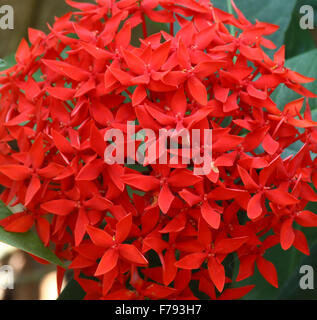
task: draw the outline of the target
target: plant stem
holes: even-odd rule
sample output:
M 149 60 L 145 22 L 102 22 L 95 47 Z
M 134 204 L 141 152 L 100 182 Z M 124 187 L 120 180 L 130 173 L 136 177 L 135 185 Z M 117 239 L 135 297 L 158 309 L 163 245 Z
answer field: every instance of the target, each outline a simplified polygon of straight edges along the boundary
M 172 23 L 174 22 L 170 23 L 170 35 L 173 36 L 174 36 L 174 23 Z
M 144 39 L 147 38 L 148 34 L 147 33 L 147 29 L 145 17 L 144 13 L 142 13 L 142 23 L 143 35 Z
M 231 2 L 231 0 L 227 0 L 227 4 L 228 12 L 229 14 L 233 14 L 233 8 Z M 235 30 L 233 25 L 230 25 L 229 27 L 230 33 L 233 37 L 235 34 Z

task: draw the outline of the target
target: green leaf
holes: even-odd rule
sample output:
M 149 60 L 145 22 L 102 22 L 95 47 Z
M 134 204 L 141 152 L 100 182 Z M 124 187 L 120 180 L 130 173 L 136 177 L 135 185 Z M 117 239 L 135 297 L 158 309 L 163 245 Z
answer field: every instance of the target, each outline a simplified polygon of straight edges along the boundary
M 297 56 L 290 59 L 286 61 L 286 67 L 290 68 L 306 76 L 311 77 L 317 79 L 317 48 L 306 53 Z M 279 109 L 283 109 L 286 104 L 301 97 L 300 95 L 293 91 L 289 89 L 284 85 L 278 88 L 274 93 L 272 97 L 275 102 L 276 102 Z M 304 86 L 316 94 L 317 92 L 317 81 L 315 81 Z M 317 99 L 310 99 L 310 105 L 312 109 L 317 109 Z
M 276 33 L 269 37 L 270 41 L 271 40 L 279 47 L 284 43 L 284 39 L 285 33 L 289 25 L 296 2 L 296 0 L 267 0 L 263 1 L 255 0 L 235 0 L 236 5 L 251 22 L 255 22 L 256 19 L 263 22 L 269 22 L 280 26 L 280 29 Z M 211 0 L 214 6 L 228 12 L 227 1 L 221 0 Z
M 5 231 L 1 226 L 0 229 L 0 241 L 7 244 L 27 252 L 45 260 L 54 264 L 64 267 L 64 266 L 60 259 L 47 247 L 45 247 L 43 243 L 38 236 L 34 233 L 30 231 L 23 233 L 13 233 Z M 12 213 L 0 200 L 0 219 L 2 219 L 12 214 Z
M 314 40 L 310 31 L 301 29 L 299 24 L 300 20 L 299 10 L 296 6 L 293 13 L 291 22 L 285 36 L 286 50 L 286 58 L 288 59 L 316 48 Z
M 10 55 L 2 59 L 0 59 L 0 71 L 6 70 L 7 69 L 11 67 L 16 64 L 15 57 L 15 55 L 13 54 L 11 55 Z
M 83 289 L 81 287 L 76 280 L 73 279 L 68 282 L 68 283 L 57 299 L 58 300 L 83 300 L 85 293 Z
M 315 272 L 317 269 L 317 244 L 316 242 L 311 251 L 310 256 L 303 258 L 295 269 L 292 275 L 289 279 L 283 286 L 278 297 L 279 300 L 317 300 L 317 290 L 305 290 L 301 289 L 299 284 L 300 278 L 304 275 L 299 273 L 300 267 L 304 265 L 312 266 Z M 314 288 L 316 288 L 316 276 L 314 282 Z

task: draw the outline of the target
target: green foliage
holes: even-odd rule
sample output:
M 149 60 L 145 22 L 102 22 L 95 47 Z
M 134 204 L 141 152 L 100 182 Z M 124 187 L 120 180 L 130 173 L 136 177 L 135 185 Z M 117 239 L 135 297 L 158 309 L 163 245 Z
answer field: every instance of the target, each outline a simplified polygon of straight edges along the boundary
M 73 280 L 70 280 L 64 289 L 61 293 L 57 300 L 83 300 L 85 293 L 81 287 L 76 280 L 72 279 Z
M 0 71 L 6 70 L 7 69 L 14 65 L 16 63 L 15 59 L 15 55 L 13 54 L 11 55 L 9 55 L 9 56 L 2 59 L 0 59 Z
M 306 76 L 311 77 L 317 79 L 317 49 L 315 49 L 297 56 L 290 59 L 285 63 L 286 67 L 290 68 Z M 300 95 L 284 86 L 280 86 L 276 91 L 273 96 L 273 100 L 277 103 L 278 107 L 281 109 L 289 102 L 300 98 Z M 317 92 L 317 82 L 315 81 L 304 86 L 307 88 L 315 93 Z M 317 109 L 317 99 L 310 99 L 310 105 L 312 109 Z
M 316 272 L 317 268 L 317 243 L 315 243 L 311 250 L 310 256 L 305 257 L 301 260 L 299 264 L 295 266 L 292 275 L 291 273 L 288 280 L 280 289 L 279 294 L 277 298 L 280 300 L 317 300 L 317 294 L 316 290 L 305 290 L 301 289 L 299 285 L 300 279 L 303 275 L 299 273 L 300 267 L 304 265 L 308 265 L 312 267 Z M 314 288 L 316 288 L 316 276 L 314 282 Z
M 315 48 L 314 40 L 310 31 L 308 30 L 304 30 L 300 28 L 300 19 L 299 8 L 295 7 L 293 13 L 291 22 L 288 29 L 285 35 L 286 51 L 286 58 L 288 59 L 311 50 Z

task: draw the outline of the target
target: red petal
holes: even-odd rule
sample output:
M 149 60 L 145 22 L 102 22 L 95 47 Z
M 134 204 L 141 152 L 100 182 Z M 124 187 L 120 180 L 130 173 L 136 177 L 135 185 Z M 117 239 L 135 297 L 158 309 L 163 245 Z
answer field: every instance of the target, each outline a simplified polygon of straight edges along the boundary
M 31 171 L 29 168 L 19 165 L 2 165 L 4 166 L 0 166 L 0 172 L 7 176 L 8 177 L 12 180 L 16 181 L 20 181 L 24 180 L 30 176 L 31 175 Z
M 303 232 L 295 229 L 294 231 L 295 233 L 295 239 L 293 245 L 296 249 L 307 255 L 310 255 L 310 252 L 307 240 Z
M 170 287 L 167 287 L 153 283 L 152 282 L 143 292 L 144 296 L 145 296 L 152 299 L 162 299 L 166 298 L 170 295 L 174 293 L 176 290 Z
M 81 41 L 80 43 L 83 48 L 92 56 L 96 59 L 100 59 L 107 60 L 111 59 L 113 57 L 111 53 L 107 51 L 95 46 L 95 45 Z
M 223 103 L 225 103 L 227 101 L 230 90 L 229 88 L 224 88 L 219 85 L 216 82 L 214 85 L 213 91 L 214 89 L 214 93 L 216 100 L 217 100 Z
M 193 206 L 201 201 L 201 197 L 198 197 L 200 196 L 194 194 L 188 190 L 187 189 L 183 189 L 183 190 L 179 192 L 180 197 L 184 200 L 185 200 L 188 205 L 192 207 Z
M 252 48 L 248 46 L 245 45 L 241 45 L 239 49 L 240 49 L 241 54 L 247 58 L 252 61 L 261 61 L 263 58 L 263 54 L 261 50 L 262 49 L 256 48 Z
M 36 175 L 33 175 L 29 185 L 27 189 L 27 190 L 25 198 L 25 206 L 27 206 L 32 200 L 35 195 L 41 187 L 41 183 L 39 179 Z
M 95 273 L 95 276 L 99 276 L 107 273 L 115 268 L 117 264 L 119 256 L 118 251 L 115 249 L 108 249 L 102 257 L 98 265 L 98 267 Z
M 81 68 L 77 67 L 62 61 L 53 60 L 41 59 L 42 62 L 48 67 L 59 74 L 64 75 L 78 82 L 86 80 L 90 75 L 90 73 Z
M 43 138 L 41 134 L 35 139 L 35 140 L 30 150 L 30 155 L 33 167 L 34 168 L 36 169 L 40 167 L 42 164 L 44 160 L 45 155 L 44 153 Z
M 177 273 L 177 268 L 175 265 L 176 261 L 174 249 L 170 248 L 166 251 L 166 252 L 164 256 L 164 263 L 165 261 L 163 268 L 163 279 L 164 285 L 168 286 L 175 278 Z
M 145 192 L 157 189 L 160 185 L 159 180 L 154 177 L 150 176 L 146 176 L 139 174 L 127 174 L 123 176 L 122 175 L 122 180 L 124 183 L 136 188 Z
M 194 269 L 199 269 L 202 264 L 206 258 L 208 256 L 204 253 L 195 253 L 187 255 L 175 263 L 175 265 L 179 268 L 183 269 L 187 269 L 191 270 Z
M 201 210 L 202 216 L 207 223 L 214 229 L 218 229 L 220 225 L 221 219 L 221 218 L 220 214 L 211 207 L 207 201 L 204 201 L 201 207 Z
M 232 238 L 222 239 L 218 241 L 216 241 L 215 248 L 215 252 L 217 252 L 219 254 L 227 254 L 235 251 L 241 247 L 248 239 L 248 237 L 235 237 L 237 238 Z
M 262 145 L 265 151 L 271 155 L 274 155 L 277 151 L 279 148 L 279 143 L 272 138 L 270 134 L 267 134 L 262 142 Z
M 132 105 L 135 106 L 140 104 L 144 101 L 147 96 L 147 93 L 144 86 L 142 85 L 138 85 L 133 93 L 132 100 Z
M 211 244 L 212 240 L 212 233 L 209 226 L 205 220 L 201 218 L 199 218 L 198 229 L 198 238 L 197 240 L 206 247 L 207 247 Z
M 187 107 L 187 100 L 183 88 L 181 88 L 177 90 L 173 96 L 171 103 L 171 109 L 173 110 L 174 114 L 179 114 L 184 115 L 186 111 Z
M 192 186 L 201 181 L 202 181 L 202 178 L 193 174 L 192 171 L 185 169 L 179 169 L 181 170 L 175 169 L 171 174 L 168 180 L 168 184 L 173 187 L 182 188 Z
M 269 261 L 260 256 L 257 260 L 256 262 L 259 270 L 263 277 L 272 285 L 277 288 L 278 288 L 278 279 L 276 269 L 274 265 Z
M 222 293 L 225 283 L 225 271 L 224 266 L 220 263 L 219 263 L 215 257 L 210 257 L 208 261 L 208 271 L 210 278 L 220 293 L 221 291 Z
M 159 194 L 158 201 L 159 206 L 163 213 L 167 213 L 175 197 L 169 188 L 167 184 L 163 184 L 162 188 Z
M 133 72 L 139 75 L 143 75 L 146 68 L 145 65 L 144 61 L 137 56 L 131 52 L 127 50 L 123 50 L 122 52 L 124 59 L 127 64 L 129 69 Z
M 38 217 L 36 221 L 36 228 L 39 235 L 45 246 L 48 246 L 50 238 L 50 224 L 45 218 L 39 217 Z
M 291 194 L 280 189 L 273 189 L 275 190 L 271 190 L 265 191 L 265 193 L 266 197 L 271 201 L 277 204 L 286 206 L 287 205 L 293 205 L 298 203 L 299 201 L 292 195 Z
M 159 70 L 166 61 L 170 50 L 171 42 L 169 41 L 167 41 L 161 45 L 152 53 L 151 64 L 152 68 L 157 71 L 158 70 Z
M 282 225 L 281 227 L 280 234 L 280 238 L 281 246 L 283 250 L 287 250 L 291 247 L 293 243 L 295 238 L 295 234 L 292 226 L 293 224 L 293 220 L 294 219 L 290 218 L 286 220 L 285 220 Z
M 15 55 L 15 58 L 17 62 L 23 64 L 23 63 L 27 63 L 30 58 L 31 52 L 28 44 L 26 40 L 23 38 L 21 41 L 19 46 Z
M 203 84 L 197 77 L 193 76 L 188 79 L 188 83 L 187 81 L 189 91 L 192 96 L 199 104 L 203 105 L 207 105 L 207 92 L 206 88 Z
M 267 98 L 267 93 L 266 91 L 262 91 L 257 89 L 252 85 L 248 85 L 247 87 L 247 91 L 249 95 L 258 99 L 262 100 L 266 100 Z
M 262 208 L 262 193 L 260 192 L 256 194 L 249 200 L 247 210 L 247 214 L 250 219 L 255 219 L 259 217 L 262 213 L 263 209 Z
M 89 220 L 87 216 L 87 214 L 84 208 L 82 206 L 79 210 L 74 231 L 75 245 L 76 247 L 79 246 L 86 232 L 87 226 L 89 224 Z
M 225 290 L 218 299 L 219 300 L 237 300 L 242 298 L 252 290 L 255 286 L 256 285 L 250 285 L 246 286 L 238 288 L 230 288 Z
M 245 152 L 249 152 L 253 150 L 259 146 L 261 144 L 265 137 L 269 129 L 269 127 L 265 126 L 267 127 L 261 127 L 257 128 L 246 135 L 243 144 L 244 150 Z
M 70 100 L 72 99 L 75 93 L 75 90 L 70 88 L 60 87 L 47 87 L 45 90 L 52 96 L 63 101 Z
M 96 179 L 102 171 L 105 165 L 103 161 L 99 161 L 99 158 L 98 160 L 90 162 L 83 167 L 82 168 L 79 172 L 76 178 L 76 180 L 82 181 L 81 180 L 91 181 Z
M 63 153 L 68 154 L 73 154 L 74 150 L 71 146 L 69 141 L 61 134 L 53 129 L 52 130 L 52 136 L 55 144 L 58 149 L 59 150 Z
M 129 46 L 131 39 L 131 25 L 129 22 L 128 24 L 124 24 L 124 25 L 121 30 L 117 33 L 115 40 L 116 46 L 118 48 L 126 48 Z
M 70 214 L 76 207 L 77 205 L 75 201 L 64 199 L 60 199 L 58 200 L 54 200 L 47 202 L 41 204 L 41 208 L 46 211 L 50 213 L 52 213 L 63 216 Z
M 29 214 L 22 216 L 14 220 L 11 224 L 7 225 L 4 229 L 9 232 L 23 233 L 29 231 L 33 225 L 34 221 L 34 218 Z
M 128 236 L 131 230 L 132 224 L 132 214 L 130 213 L 124 217 L 117 223 L 116 228 L 116 233 L 115 238 L 117 243 L 122 243 Z
M 309 211 L 305 210 L 307 211 L 302 211 L 296 216 L 295 221 L 300 225 L 304 227 L 317 227 L 317 215 L 310 211 Z
M 231 112 L 235 110 L 239 109 L 239 106 L 237 102 L 238 94 L 235 92 L 234 91 L 226 100 L 223 107 L 223 111 L 226 112 Z
M 254 267 L 257 256 L 255 255 L 249 255 L 241 258 L 240 257 L 239 273 L 236 279 L 236 281 L 241 281 L 252 276 L 254 273 Z
M 87 226 L 87 231 L 93 243 L 98 246 L 107 248 L 113 245 L 114 244 L 114 240 L 113 239 L 108 233 L 103 230 L 91 226 Z
M 166 225 L 161 231 L 160 229 L 160 233 L 169 233 L 173 232 L 177 233 L 181 231 L 185 228 L 186 222 L 187 220 L 185 215 L 183 214 L 179 214 L 175 217 L 169 222 Z
M 121 257 L 122 257 L 130 262 L 140 265 L 146 265 L 149 263 L 148 262 L 144 256 L 141 253 L 134 245 L 126 244 L 121 244 L 119 247 L 119 252 Z
M 247 171 L 243 168 L 239 166 L 238 167 L 238 171 L 241 178 L 246 188 L 246 189 L 251 190 L 256 190 L 260 187 L 258 185 L 253 179 Z

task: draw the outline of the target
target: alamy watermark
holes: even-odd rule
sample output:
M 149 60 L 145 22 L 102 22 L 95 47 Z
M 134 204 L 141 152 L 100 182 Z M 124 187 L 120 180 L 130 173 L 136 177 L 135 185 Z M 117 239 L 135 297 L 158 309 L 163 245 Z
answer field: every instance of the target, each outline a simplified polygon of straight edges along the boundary
M 299 273 L 303 275 L 300 278 L 299 285 L 302 290 L 313 290 L 314 288 L 314 270 L 312 266 L 308 265 L 302 265 L 300 268 Z
M 104 139 L 108 144 L 104 153 L 104 160 L 108 165 L 119 164 L 134 164 L 138 163 L 144 166 L 155 164 L 186 165 L 193 166 L 193 173 L 196 175 L 208 175 L 212 170 L 217 172 L 217 168 L 214 165 L 212 159 L 212 129 L 195 129 L 189 130 L 185 128 L 173 129 L 161 129 L 157 131 L 150 129 L 142 129 L 136 132 L 136 127 L 133 121 L 127 122 L 126 133 L 119 129 L 109 129 L 105 134 Z
M 300 7 L 300 14 L 302 15 L 299 22 L 300 26 L 300 28 L 304 30 L 309 29 L 311 30 L 314 29 L 314 22 L 315 24 L 314 18 L 315 20 L 314 13 L 314 9 L 312 6 L 308 5 L 304 5 Z
M 14 272 L 13 268 L 9 265 L 5 265 L 1 267 L 0 268 L 0 289 L 6 290 L 9 289 L 14 289 Z
M 0 8 L 0 29 L 3 30 L 9 30 L 7 29 L 13 30 L 14 28 L 14 10 L 12 6 L 8 5 L 1 5 Z

